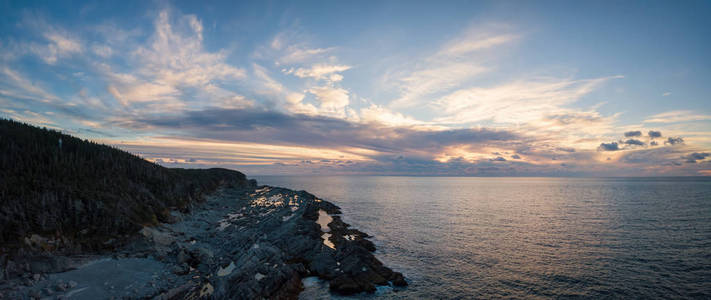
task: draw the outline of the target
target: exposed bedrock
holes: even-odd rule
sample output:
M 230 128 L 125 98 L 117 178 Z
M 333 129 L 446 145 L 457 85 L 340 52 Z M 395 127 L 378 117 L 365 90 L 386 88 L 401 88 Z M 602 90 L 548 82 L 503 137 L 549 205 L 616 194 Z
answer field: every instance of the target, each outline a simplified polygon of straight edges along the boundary
M 377 285 L 407 286 L 402 274 L 393 271 L 377 260 L 373 254 L 375 247 L 366 234 L 350 227 L 341 220 L 339 207 L 303 191 L 263 186 L 259 187 L 232 187 L 219 190 L 189 213 L 172 212 L 171 222 L 141 229 L 131 241 L 110 256 L 74 257 L 60 257 L 48 255 L 2 265 L 24 272 L 22 276 L 0 284 L 0 292 L 13 299 L 29 299 L 34 296 L 53 297 L 70 295 L 72 299 L 121 298 L 189 299 L 211 298 L 216 299 L 296 299 L 303 287 L 301 279 L 308 276 L 316 276 L 329 282 L 332 292 L 342 294 L 374 292 Z M 70 287 L 66 282 L 75 283 Z M 37 266 L 27 266 L 31 262 Z

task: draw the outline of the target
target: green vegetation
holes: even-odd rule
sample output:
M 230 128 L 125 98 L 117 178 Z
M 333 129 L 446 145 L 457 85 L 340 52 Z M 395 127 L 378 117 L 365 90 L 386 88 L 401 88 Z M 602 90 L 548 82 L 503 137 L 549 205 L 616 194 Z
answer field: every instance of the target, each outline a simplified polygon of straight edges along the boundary
M 22 241 L 32 233 L 55 239 L 78 250 L 101 249 L 107 239 L 134 233 L 143 226 L 170 220 L 170 209 L 186 210 L 194 203 L 202 200 L 204 196 L 224 184 L 241 185 L 251 184 L 242 173 L 225 169 L 174 169 L 162 167 L 119 149 L 70 136 L 57 131 L 40 128 L 10 120 L 0 119 L 0 244 L 12 248 L 22 245 Z

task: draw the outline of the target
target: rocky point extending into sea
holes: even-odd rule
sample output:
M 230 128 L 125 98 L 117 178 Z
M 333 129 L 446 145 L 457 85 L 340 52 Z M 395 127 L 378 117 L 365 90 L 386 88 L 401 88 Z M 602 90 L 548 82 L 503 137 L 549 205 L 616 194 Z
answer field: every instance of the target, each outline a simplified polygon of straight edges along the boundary
M 384 266 L 373 254 L 375 247 L 366 234 L 350 227 L 341 220 L 339 207 L 306 192 L 253 184 L 244 186 L 226 186 L 209 195 L 204 202 L 197 203 L 187 212 L 172 211 L 169 220 L 156 226 L 146 226 L 134 235 L 124 237 L 126 241 L 110 253 L 62 256 L 41 251 L 58 242 L 55 237 L 32 235 L 24 240 L 31 254 L 18 253 L 3 257 L 0 287 L 0 299 L 257 299 L 296 299 L 303 288 L 302 279 L 313 275 L 328 281 L 332 292 L 345 295 L 366 292 L 374 292 L 377 286 L 390 285 L 396 288 L 408 285 L 403 275 Z M 116 242 L 110 239 L 104 242 L 110 244 Z

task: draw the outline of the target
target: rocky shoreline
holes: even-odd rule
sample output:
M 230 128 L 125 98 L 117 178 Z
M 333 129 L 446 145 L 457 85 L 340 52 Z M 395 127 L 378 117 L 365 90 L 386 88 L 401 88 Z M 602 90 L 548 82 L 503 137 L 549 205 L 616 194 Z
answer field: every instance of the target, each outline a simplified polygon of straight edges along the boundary
M 0 299 L 288 299 L 296 299 L 303 288 L 302 279 L 309 276 L 316 276 L 328 282 L 332 292 L 344 295 L 375 291 L 378 285 L 407 286 L 403 275 L 388 268 L 374 257 L 375 246 L 367 238 L 367 234 L 351 228 L 341 220 L 339 207 L 306 192 L 274 187 L 253 185 L 225 187 L 207 197 L 205 202 L 198 204 L 188 213 L 172 212 L 169 222 L 153 227 L 145 227 L 110 254 L 75 256 L 35 255 L 25 260 L 7 257 L 2 258 L 1 266 Z M 27 245 L 41 250 L 48 238 L 35 235 L 27 238 Z

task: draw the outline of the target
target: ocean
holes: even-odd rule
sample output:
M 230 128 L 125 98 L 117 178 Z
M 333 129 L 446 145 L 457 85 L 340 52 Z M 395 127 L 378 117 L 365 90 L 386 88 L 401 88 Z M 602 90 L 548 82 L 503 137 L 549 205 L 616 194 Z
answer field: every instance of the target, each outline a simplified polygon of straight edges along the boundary
M 410 285 L 404 289 L 381 288 L 374 295 L 359 295 L 358 298 L 395 299 L 545 298 L 711 298 L 711 178 L 505 178 L 352 176 L 262 176 L 254 178 L 263 184 L 306 190 L 341 207 L 344 221 L 371 235 L 377 249 L 376 256 L 387 266 L 404 274 Z M 329 294 L 327 283 L 308 278 L 301 298 L 339 298 Z

